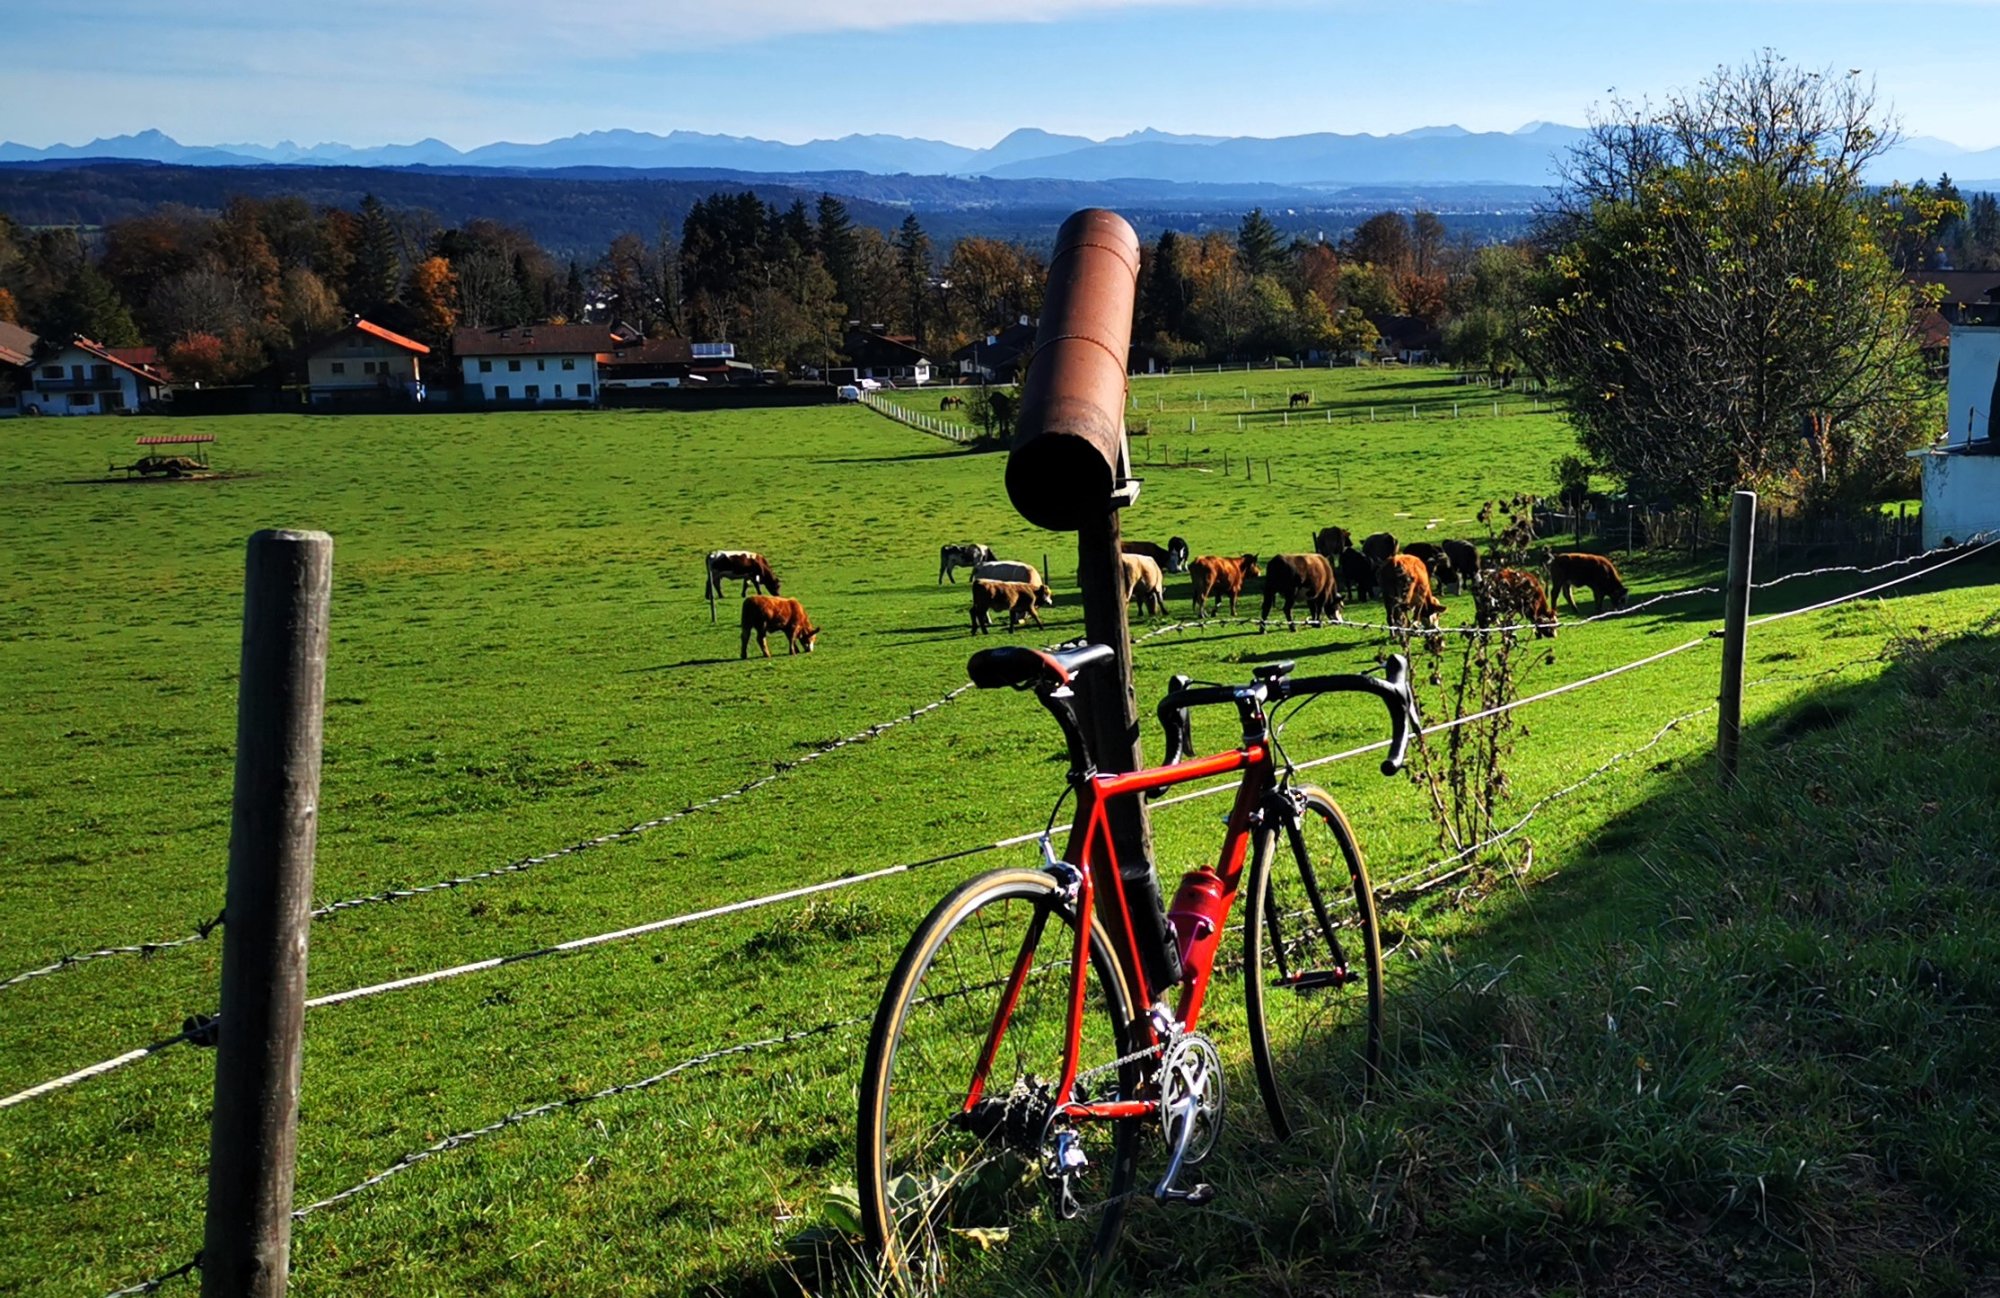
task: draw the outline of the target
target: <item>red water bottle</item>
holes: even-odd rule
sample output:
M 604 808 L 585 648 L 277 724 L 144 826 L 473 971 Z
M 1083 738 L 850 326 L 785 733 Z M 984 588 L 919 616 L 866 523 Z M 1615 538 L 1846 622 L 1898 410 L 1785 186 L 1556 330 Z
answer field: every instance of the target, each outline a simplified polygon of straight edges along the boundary
M 1184 875 L 1168 912 L 1168 920 L 1174 931 L 1184 972 L 1207 968 L 1219 943 L 1228 901 L 1222 879 L 1211 869 L 1204 868 Z

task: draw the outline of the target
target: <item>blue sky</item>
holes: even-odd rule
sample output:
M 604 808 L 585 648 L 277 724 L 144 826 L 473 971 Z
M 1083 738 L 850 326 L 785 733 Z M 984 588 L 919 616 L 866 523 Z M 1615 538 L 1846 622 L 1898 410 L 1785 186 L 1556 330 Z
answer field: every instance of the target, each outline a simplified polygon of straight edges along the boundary
M 1443 123 L 1506 131 L 1534 119 L 1579 123 L 1609 92 L 1656 97 L 1767 45 L 1806 66 L 1865 69 L 1910 136 L 1937 136 L 1974 149 L 2000 146 L 2000 0 L 1306 0 L 702 0 L 631 0 L 591 7 L 540 0 L 350 0 L 304 7 L 295 0 L 71 0 L 14 15 L 9 66 L 0 77 L 0 138 L 38 146 L 157 127 L 188 143 L 340 140 L 357 146 L 436 137 L 463 148 L 498 140 L 538 141 L 593 129 L 696 130 L 798 141 L 862 131 L 917 135 L 982 146 L 1021 125 L 1101 137 L 1143 127 L 1210 134 L 1384 133 Z

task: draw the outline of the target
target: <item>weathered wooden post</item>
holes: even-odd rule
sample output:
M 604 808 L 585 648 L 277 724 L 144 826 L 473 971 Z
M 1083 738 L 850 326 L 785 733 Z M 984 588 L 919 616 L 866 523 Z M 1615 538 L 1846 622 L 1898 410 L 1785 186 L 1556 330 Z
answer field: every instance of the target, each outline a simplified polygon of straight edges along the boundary
M 1738 490 L 1733 497 L 1728 581 L 1725 597 L 1725 624 L 1718 725 L 1717 753 L 1721 778 L 1726 785 L 1734 782 L 1737 773 L 1741 728 L 1741 710 L 1757 499 L 1754 491 Z
M 1011 503 L 1030 522 L 1050 530 L 1076 530 L 1086 636 L 1117 651 L 1114 670 L 1086 673 L 1077 681 L 1081 716 L 1102 769 L 1113 772 L 1135 771 L 1142 762 L 1122 575 L 1119 509 L 1136 498 L 1123 424 L 1126 367 L 1140 258 L 1138 237 L 1122 216 L 1098 208 L 1074 213 L 1059 230 L 1050 259 L 1045 302 L 1034 359 L 1021 391 L 1020 418 L 1005 473 Z M 1152 866 L 1150 829 L 1141 799 L 1118 799 L 1108 808 L 1113 838 L 1140 921 L 1154 930 L 1138 934 L 1149 986 L 1162 989 L 1179 982 L 1179 963 Z
M 248 540 L 234 794 L 225 911 L 220 1012 L 202 1275 L 203 1298 L 281 1298 L 287 1283 L 304 999 L 319 790 L 332 540 L 326 533 L 266 529 Z

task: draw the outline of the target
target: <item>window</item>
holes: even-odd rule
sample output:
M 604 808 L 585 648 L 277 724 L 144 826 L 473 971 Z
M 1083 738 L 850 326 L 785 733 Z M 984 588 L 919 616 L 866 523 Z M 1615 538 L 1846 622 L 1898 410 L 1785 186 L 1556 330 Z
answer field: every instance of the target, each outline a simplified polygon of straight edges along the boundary
M 73 364 L 71 368 L 72 378 L 76 381 L 80 382 L 84 380 L 85 376 L 85 367 L 81 364 Z
M 61 365 L 50 365 L 44 367 L 42 373 L 44 378 L 54 380 L 61 380 L 64 376 L 65 371 Z
M 362 372 L 365 375 L 372 375 L 376 373 L 376 363 L 372 361 L 363 361 Z
M 537 358 L 537 370 L 541 371 L 545 370 L 546 363 L 544 359 Z
M 492 372 L 492 361 L 487 359 L 483 359 L 479 361 L 478 368 L 480 373 L 488 373 Z
M 114 390 L 103 393 L 103 407 L 107 410 L 121 410 L 125 408 L 124 395 L 122 391 Z
M 93 365 L 91 369 L 91 380 L 98 382 L 105 382 L 110 380 L 112 368 L 108 365 Z
M 561 361 L 561 368 L 566 371 L 574 370 L 575 366 L 575 359 L 572 357 L 564 357 Z
M 95 405 L 95 396 L 89 392 L 70 392 L 68 396 L 68 404 L 73 407 L 86 407 Z
M 576 387 L 576 396 L 581 399 L 588 399 L 591 394 L 591 385 L 587 384 L 578 384 Z
M 336 361 L 331 363 L 330 370 L 333 375 L 344 375 L 345 371 L 345 367 L 344 362 Z
M 540 395 L 540 386 L 531 384 L 526 386 L 524 390 L 525 397 L 530 400 L 538 400 Z
M 508 363 L 509 372 L 520 372 L 521 368 L 521 362 L 517 359 L 510 359 Z
M 563 395 L 563 388 L 561 384 L 554 385 L 553 396 L 559 400 Z
M 508 386 L 502 385 L 494 388 L 494 395 L 496 400 L 504 401 L 509 399 L 510 394 Z

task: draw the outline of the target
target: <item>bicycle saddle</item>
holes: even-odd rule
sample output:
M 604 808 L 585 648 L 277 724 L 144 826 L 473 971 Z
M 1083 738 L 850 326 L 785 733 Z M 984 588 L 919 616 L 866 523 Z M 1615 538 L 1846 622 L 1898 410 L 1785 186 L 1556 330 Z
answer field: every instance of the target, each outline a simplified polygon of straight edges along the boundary
M 1076 672 L 1098 663 L 1111 661 L 1115 655 L 1112 647 L 1104 644 L 1086 644 L 1075 648 L 1039 650 L 1023 646 L 1005 646 L 982 650 L 972 655 L 967 664 L 968 676 L 980 688 L 1010 687 L 1022 690 L 1032 686 L 1059 686 L 1068 684 Z

